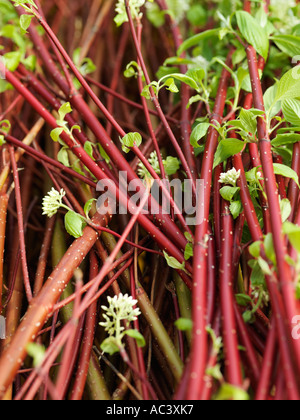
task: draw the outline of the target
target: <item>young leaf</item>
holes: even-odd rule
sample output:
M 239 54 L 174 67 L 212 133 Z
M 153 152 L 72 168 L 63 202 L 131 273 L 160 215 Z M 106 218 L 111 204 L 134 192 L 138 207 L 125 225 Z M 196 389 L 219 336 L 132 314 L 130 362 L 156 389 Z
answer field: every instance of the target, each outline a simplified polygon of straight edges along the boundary
M 191 145 L 196 148 L 200 147 L 199 146 L 198 141 L 202 139 L 207 133 L 210 126 L 210 124 L 208 123 L 200 123 L 194 128 L 191 134 L 190 141 Z
M 261 248 L 261 241 L 257 241 L 253 243 L 249 246 L 249 251 L 250 253 L 253 257 L 258 258 L 260 256 Z
M 92 198 L 93 199 L 88 200 L 85 205 L 84 208 L 84 212 L 87 218 L 89 218 L 89 213 L 91 210 L 94 202 L 97 201 L 96 199 Z
M 217 29 L 211 29 L 196 35 L 190 38 L 183 42 L 177 52 L 178 56 L 182 55 L 183 52 L 192 47 L 196 46 L 206 39 L 211 38 L 217 37 L 219 35 L 221 28 Z
M 125 333 L 127 335 L 130 337 L 135 339 L 137 343 L 138 347 L 142 348 L 143 347 L 147 344 L 146 343 L 145 339 L 142 334 L 138 331 L 134 329 L 129 329 L 131 330 L 126 330 Z
M 58 111 L 59 115 L 59 119 L 61 122 L 64 121 L 66 115 L 72 112 L 72 108 L 70 103 L 68 102 L 67 102 L 63 104 Z
M 61 127 L 57 127 L 57 128 L 52 130 L 50 134 L 51 137 L 53 141 L 58 142 L 59 142 L 60 138 L 60 136 L 63 132 L 65 130 Z
M 294 69 L 291 69 L 291 70 L 284 74 L 284 75 L 280 80 L 277 85 L 277 91 L 275 101 L 282 101 L 287 99 L 291 99 L 300 98 L 300 78 L 295 78 Z
M 68 233 L 75 238 L 80 238 L 83 234 L 83 230 L 86 225 L 81 216 L 73 211 L 69 211 L 65 216 L 65 227 Z
M 190 259 L 190 258 L 194 256 L 194 252 L 193 245 L 191 243 L 187 243 L 184 254 L 184 258 L 186 261 Z
M 116 343 L 116 339 L 113 337 L 107 337 L 101 344 L 101 349 L 104 353 L 108 353 L 109 355 L 113 355 L 120 352 L 120 350 L 117 344 Z
M 292 57 L 299 55 L 300 47 L 300 40 L 299 36 L 289 35 L 277 35 L 271 37 L 271 40 L 275 43 L 278 48 L 286 54 Z
M 20 26 L 25 33 L 26 33 L 31 23 L 33 17 L 34 17 L 33 15 L 23 14 L 20 17 Z
M 236 294 L 236 299 L 239 306 L 244 306 L 244 307 L 248 306 L 248 304 L 252 302 L 252 300 L 250 296 L 245 294 Z
M 282 222 L 284 223 L 289 217 L 291 213 L 292 209 L 290 201 L 287 198 L 280 201 L 280 206 L 282 218 Z
M 168 176 L 171 176 L 177 173 L 180 168 L 180 162 L 177 158 L 170 156 L 168 156 L 164 161 L 163 159 L 163 163 L 165 171 Z
M 300 101 L 295 99 L 287 99 L 282 102 L 282 109 L 284 116 L 287 121 L 295 126 L 300 126 Z
M 214 164 L 214 168 L 220 164 L 225 161 L 230 157 L 234 156 L 242 151 L 245 145 L 246 144 L 242 141 L 237 139 L 233 139 L 229 138 L 231 139 L 222 140 L 220 141 L 215 155 Z
M 269 48 L 269 39 L 268 34 L 265 28 L 262 28 L 255 18 L 252 17 L 248 12 L 242 11 L 237 11 L 236 14 L 238 26 L 243 36 L 249 44 L 251 44 L 260 55 L 266 60 L 268 56 Z
M 129 153 L 131 147 L 132 148 L 134 146 L 138 147 L 141 145 L 142 141 L 142 137 L 139 133 L 135 132 L 131 132 L 133 133 L 129 133 L 126 135 L 121 139 L 120 140 L 122 144 L 122 149 L 125 153 Z
M 267 234 L 264 240 L 264 247 L 267 258 L 275 265 L 276 265 L 276 257 L 273 240 L 273 235 L 274 234 L 270 233 L 268 234 Z
M 294 170 L 287 166 L 286 165 L 274 163 L 273 165 L 274 167 L 274 173 L 277 175 L 281 175 L 281 176 L 293 179 L 300 189 L 298 174 L 294 171 Z
M 169 256 L 165 251 L 163 253 L 168 265 L 172 268 L 178 270 L 184 270 L 185 268 L 185 263 L 183 262 L 182 264 L 177 260 L 173 257 Z
M 253 134 L 255 134 L 255 133 L 257 129 L 257 118 L 255 114 L 250 110 L 248 110 L 242 109 L 239 116 L 241 122 L 246 132 Z
M 300 252 L 300 227 L 289 222 L 285 222 L 283 226 L 283 232 L 288 235 L 289 240 L 292 245 L 299 254 Z
M 174 324 L 178 330 L 183 331 L 191 331 L 193 327 L 193 322 L 191 319 L 185 318 L 180 318 L 176 320 Z
M 64 147 L 62 147 L 58 153 L 57 157 L 58 161 L 64 165 L 64 166 L 69 167 L 70 167 L 69 157 L 68 152 L 68 148 Z
M 230 205 L 230 211 L 234 219 L 237 219 L 238 217 L 241 213 L 243 209 L 243 208 L 242 204 L 240 200 L 235 200 L 237 201 L 232 201 Z
M 248 401 L 250 398 L 246 391 L 245 391 L 239 387 L 236 387 L 232 385 L 228 384 L 223 384 L 216 397 L 215 396 L 215 400 L 220 401 L 228 400 L 229 401 Z
M 232 200 L 236 193 L 240 191 L 240 189 L 241 188 L 237 187 L 224 186 L 224 187 L 220 189 L 220 193 L 223 199 L 230 202 Z
M 13 72 L 17 69 L 20 63 L 22 56 L 22 55 L 20 51 L 11 51 L 13 52 L 9 52 L 4 55 L 5 63 L 6 68 L 10 71 Z
M 43 362 L 45 355 L 46 350 L 45 347 L 39 344 L 35 343 L 28 343 L 26 347 L 26 350 L 29 356 L 33 358 L 33 364 L 35 368 L 37 368 L 41 366 Z
M 285 145 L 292 144 L 296 143 L 300 141 L 300 134 L 292 133 L 288 133 L 284 134 L 278 134 L 271 142 L 271 143 L 273 147 L 277 147 Z
M 178 73 L 175 73 L 171 75 L 172 77 L 173 78 L 177 80 L 186 84 L 192 88 L 196 90 L 198 90 L 198 85 L 195 80 L 187 75 L 182 74 Z

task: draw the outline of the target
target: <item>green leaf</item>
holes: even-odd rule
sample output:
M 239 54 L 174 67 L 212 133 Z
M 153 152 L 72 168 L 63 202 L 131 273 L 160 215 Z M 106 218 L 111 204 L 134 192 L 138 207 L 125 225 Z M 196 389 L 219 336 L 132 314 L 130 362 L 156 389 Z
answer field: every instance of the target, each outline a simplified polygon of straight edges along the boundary
M 183 331 L 191 331 L 193 328 L 193 322 L 191 319 L 185 318 L 180 318 L 176 320 L 174 324 L 178 330 Z
M 193 236 L 188 232 L 184 232 L 184 235 L 188 242 L 193 243 Z
M 289 217 L 292 211 L 291 203 L 290 202 L 287 198 L 280 201 L 280 206 L 282 218 L 282 222 L 284 223 Z
M 136 340 L 138 347 L 143 348 L 141 347 L 145 347 L 146 343 L 145 339 L 142 334 L 138 331 L 134 329 L 129 329 L 131 330 L 126 330 L 124 333 L 132 338 L 133 338 Z
M 98 146 L 101 157 L 104 159 L 107 164 L 111 163 L 110 162 L 110 159 L 108 155 L 102 146 L 98 143 Z
M 276 257 L 273 240 L 273 235 L 274 234 L 270 233 L 268 234 L 267 234 L 264 240 L 264 247 L 267 258 L 275 265 L 276 265 Z
M 33 15 L 23 14 L 20 17 L 20 26 L 25 33 L 26 33 L 31 23 L 33 17 L 34 17 Z
M 29 56 L 21 59 L 22 65 L 23 63 L 25 67 L 32 72 L 34 72 L 36 68 L 37 58 L 35 55 L 31 55 Z
M 245 311 L 242 316 L 243 316 L 243 318 L 244 322 L 248 324 L 248 323 L 251 324 L 255 322 L 255 316 L 252 310 L 247 310 L 249 311 Z
M 163 163 L 165 171 L 168 176 L 171 176 L 177 173 L 180 168 L 181 163 L 180 162 L 177 158 L 170 156 L 168 156 L 164 161 L 163 159 Z
M 167 89 L 168 90 L 172 92 L 173 93 L 178 93 L 179 91 L 179 90 L 176 85 L 173 78 L 168 78 L 170 79 L 167 79 L 165 83 L 164 84 L 164 85 Z
M 286 165 L 274 163 L 273 166 L 275 175 L 280 175 L 288 178 L 293 179 L 300 189 L 298 174 L 294 171 L 294 170 L 287 166 Z
M 210 126 L 210 124 L 208 123 L 200 123 L 194 128 L 191 134 L 190 141 L 191 145 L 196 148 L 200 147 L 199 146 L 198 141 L 202 139 L 207 133 Z
M 287 121 L 295 126 L 300 126 L 300 101 L 295 99 L 287 99 L 282 102 L 282 109 L 284 116 Z
M 5 63 L 6 68 L 10 71 L 13 72 L 17 69 L 20 63 L 22 56 L 22 55 L 20 51 L 11 51 L 13 52 L 9 52 L 4 55 Z
M 243 208 L 242 204 L 240 200 L 235 200 L 237 201 L 232 201 L 230 205 L 230 211 L 234 219 L 237 219 L 238 217 L 241 213 L 243 209 Z
M 84 212 L 87 218 L 89 218 L 89 214 L 92 208 L 94 202 L 98 200 L 95 199 L 93 198 L 89 200 L 88 200 L 85 205 L 84 208 Z
M 270 275 L 268 276 L 272 275 L 272 272 L 270 268 L 268 263 L 261 257 L 258 257 L 258 260 L 257 260 L 260 267 L 262 271 L 265 275 Z
M 87 154 L 94 160 L 94 156 L 93 155 L 94 151 L 93 147 L 93 143 L 89 141 L 86 141 L 84 145 L 84 149 Z
M 258 260 L 250 260 L 248 264 L 252 269 L 251 275 L 250 278 L 251 284 L 253 287 L 260 286 L 265 286 L 265 278 L 264 274 L 261 269 L 257 261 Z
M 243 36 L 249 44 L 251 44 L 260 55 L 266 60 L 268 56 L 269 48 L 269 39 L 268 34 L 266 29 L 261 27 L 257 20 L 251 16 L 248 12 L 242 11 L 237 11 L 236 14 L 238 26 Z
M 261 242 L 259 241 L 257 241 L 253 243 L 249 246 L 249 251 L 252 256 L 256 258 L 258 258 L 260 256 L 261 246 Z
M 210 38 L 214 38 L 218 36 L 220 32 L 221 28 L 217 28 L 219 29 L 213 29 L 205 31 L 190 38 L 183 42 L 177 52 L 178 56 L 182 55 L 183 52 L 192 47 L 199 45 L 201 42 Z
M 142 141 L 142 137 L 139 133 L 135 132 L 131 132 L 133 133 L 129 133 L 126 135 L 121 139 L 120 140 L 122 144 L 122 149 L 125 153 L 129 153 L 131 147 L 132 148 L 134 146 L 138 147 L 141 145 Z
M 4 120 L 0 121 L 0 128 L 3 132 L 8 133 L 9 133 L 9 132 L 11 128 L 11 124 L 9 120 Z
M 215 155 L 214 162 L 214 168 L 231 157 L 239 153 L 243 150 L 245 144 L 244 142 L 237 139 L 231 138 L 228 139 L 220 141 Z
M 271 143 L 273 147 L 278 147 L 289 144 L 293 144 L 299 142 L 300 140 L 300 134 L 292 133 L 288 133 L 284 134 L 278 134 L 271 142 Z
M 277 85 L 277 91 L 275 101 L 282 101 L 287 99 L 291 99 L 300 98 L 300 79 L 299 77 L 295 77 L 295 70 L 294 68 L 292 69 L 286 73 L 284 75 L 280 80 Z
M 206 375 L 209 376 L 210 376 L 216 380 L 221 382 L 223 379 L 223 375 L 221 371 L 221 366 L 219 363 L 215 365 L 215 366 L 207 368 L 206 371 Z
M 190 258 L 194 256 L 194 252 L 193 245 L 191 243 L 187 243 L 186 248 L 185 246 L 184 258 L 186 261 L 190 259 Z
M 240 388 L 229 384 L 223 384 L 220 389 L 216 397 L 215 396 L 215 400 L 220 401 L 224 400 L 243 401 L 248 401 L 250 398 L 247 392 Z
M 240 191 L 240 189 L 239 187 L 235 187 L 225 186 L 220 189 L 220 193 L 223 199 L 230 202 L 232 200 L 236 193 Z
M 169 266 L 170 267 L 177 270 L 184 270 L 185 268 L 185 264 L 183 261 L 182 265 L 178 260 L 173 257 L 169 256 L 165 251 L 163 251 L 165 259 L 166 259 L 167 263 Z
M 255 114 L 250 110 L 242 109 L 239 116 L 241 122 L 246 132 L 253 134 L 255 134 L 257 129 L 257 118 Z
M 83 230 L 86 225 L 86 223 L 81 216 L 73 211 L 69 211 L 65 216 L 65 227 L 68 233 L 75 238 L 80 238 L 83 234 Z
M 33 358 L 33 366 L 36 368 L 40 367 L 42 365 L 45 355 L 46 350 L 45 347 L 39 344 L 35 343 L 28 343 L 26 347 L 26 350 L 29 356 Z
M 65 129 L 61 127 L 57 127 L 57 128 L 52 130 L 50 134 L 51 137 L 53 141 L 58 142 L 59 142 L 61 134 L 62 134 L 64 130 Z
M 272 36 L 271 39 L 276 45 L 280 50 L 291 57 L 293 57 L 299 55 L 300 47 L 300 38 L 296 36 L 292 35 L 275 35 L 277 36 Z
M 104 353 L 108 353 L 109 355 L 113 355 L 120 352 L 120 350 L 116 342 L 116 339 L 113 337 L 107 337 L 101 344 L 101 349 Z
M 244 306 L 244 307 L 248 306 L 248 304 L 252 302 L 252 300 L 250 296 L 245 294 L 236 294 L 236 299 L 239 306 Z
M 198 85 L 193 78 L 190 77 L 190 76 L 179 73 L 174 73 L 170 76 L 175 79 L 186 84 L 192 88 L 196 90 L 198 90 Z
M 299 254 L 300 252 L 300 227 L 290 222 L 285 222 L 283 225 L 283 233 L 288 235 L 289 240 L 292 245 Z
M 269 118 L 273 118 L 276 114 L 277 115 L 281 108 L 281 103 L 280 101 L 276 101 L 277 89 L 277 85 L 274 85 L 269 88 L 268 88 L 264 94 L 264 102 L 266 113 L 269 114 Z
M 64 165 L 64 166 L 69 167 L 70 167 L 69 157 L 68 152 L 68 148 L 64 147 L 62 147 L 58 153 L 57 157 L 58 161 Z
M 59 115 L 59 118 L 61 122 L 64 121 L 66 115 L 71 113 L 72 111 L 71 103 L 67 102 L 63 104 L 58 111 Z

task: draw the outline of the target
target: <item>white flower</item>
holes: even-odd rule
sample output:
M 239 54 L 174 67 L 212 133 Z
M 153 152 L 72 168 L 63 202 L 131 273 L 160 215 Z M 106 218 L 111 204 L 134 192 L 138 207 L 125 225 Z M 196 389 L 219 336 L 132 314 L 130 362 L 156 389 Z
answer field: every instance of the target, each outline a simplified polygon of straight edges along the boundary
M 128 325 L 131 322 L 136 320 L 141 313 L 139 308 L 134 308 L 137 303 L 137 301 L 127 294 L 123 295 L 122 292 L 119 296 L 109 297 L 107 298 L 109 305 L 108 307 L 104 306 L 101 307 L 105 313 L 103 313 L 103 317 L 106 321 L 99 324 L 103 326 L 110 336 L 115 336 L 117 340 L 120 338 L 121 334 L 125 329 L 119 324 L 123 320 L 127 321 Z
M 235 187 L 238 179 L 240 178 L 241 171 L 240 170 L 238 171 L 234 168 L 225 173 L 222 173 L 220 176 L 219 182 L 223 184 L 229 184 Z
M 153 169 L 158 175 L 160 174 L 160 170 L 158 158 L 156 151 L 155 151 L 151 153 L 149 158 L 148 160 Z M 146 168 L 142 162 L 141 161 L 138 165 L 138 175 L 142 178 L 148 177 L 151 178 L 151 176 L 149 172 Z
M 128 18 L 125 5 L 125 0 L 118 0 L 115 10 L 117 14 L 115 18 L 115 21 L 119 27 L 121 25 L 125 22 L 128 22 Z M 142 18 L 142 13 L 140 12 L 140 8 L 144 5 L 146 0 L 129 0 L 129 4 L 132 18 L 133 20 Z
M 65 191 L 61 188 L 60 192 L 52 188 L 50 192 L 43 198 L 43 202 L 42 206 L 43 210 L 43 215 L 47 215 L 50 218 L 55 215 L 63 203 L 62 202 L 63 197 L 66 195 Z

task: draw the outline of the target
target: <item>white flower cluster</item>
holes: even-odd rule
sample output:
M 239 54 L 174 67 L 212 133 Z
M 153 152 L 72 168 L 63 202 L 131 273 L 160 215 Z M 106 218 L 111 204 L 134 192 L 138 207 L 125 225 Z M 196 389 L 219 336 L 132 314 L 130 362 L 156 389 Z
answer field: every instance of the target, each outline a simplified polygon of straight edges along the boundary
M 119 27 L 120 26 L 124 23 L 128 22 L 128 18 L 126 10 L 125 1 L 126 0 L 118 0 L 115 10 L 117 15 L 116 14 L 115 21 Z M 141 19 L 142 17 L 142 13 L 140 12 L 140 8 L 144 5 L 146 0 L 129 0 L 129 4 L 132 18 L 135 19 Z
M 121 320 L 125 320 L 129 323 L 136 320 L 141 313 L 139 308 L 134 308 L 137 303 L 137 301 L 127 294 L 123 295 L 122 292 L 119 296 L 109 297 L 107 298 L 109 305 L 108 307 L 104 306 L 100 307 L 106 312 L 102 315 L 106 322 L 101 322 L 100 325 L 103 326 L 110 336 L 116 336 L 117 340 L 124 329 L 120 324 Z
M 151 153 L 149 158 L 148 160 L 150 164 L 154 170 L 158 175 L 160 174 L 160 170 L 158 158 L 156 151 L 155 151 Z M 140 177 L 141 178 L 145 178 L 146 176 L 151 177 L 150 174 L 141 161 L 138 165 L 138 174 Z
M 234 168 L 225 173 L 222 173 L 220 176 L 219 182 L 223 184 L 227 184 L 231 185 L 235 187 L 238 179 L 240 178 L 241 171 L 240 170 L 238 171 Z
M 268 292 L 264 290 L 262 286 L 257 286 L 252 292 L 252 294 L 253 298 L 257 300 L 261 298 L 262 304 L 263 306 L 267 306 L 269 304 L 270 300 L 270 296 Z
M 61 188 L 60 192 L 52 188 L 50 192 L 43 198 L 43 202 L 42 206 L 43 210 L 43 215 L 47 215 L 50 218 L 55 215 L 63 203 L 62 202 L 63 197 L 66 195 L 65 191 Z

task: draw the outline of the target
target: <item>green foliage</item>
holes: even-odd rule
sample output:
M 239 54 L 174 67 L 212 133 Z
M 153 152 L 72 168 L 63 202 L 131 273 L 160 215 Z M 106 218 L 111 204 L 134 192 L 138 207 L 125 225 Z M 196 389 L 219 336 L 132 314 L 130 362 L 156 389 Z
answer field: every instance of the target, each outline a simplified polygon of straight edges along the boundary
M 139 331 L 131 329 L 124 329 L 126 328 L 120 324 L 123 320 L 128 328 L 131 322 L 135 321 L 141 313 L 139 309 L 135 308 L 137 301 L 130 296 L 121 294 L 118 296 L 114 295 L 114 298 L 108 297 L 109 307 L 102 306 L 104 322 L 98 323 L 109 333 L 109 337 L 104 340 L 101 345 L 102 352 L 112 355 L 125 349 L 124 345 L 122 341 L 125 335 L 127 335 L 135 339 L 139 347 L 144 347 L 146 343 L 144 338 Z
M 254 18 L 248 13 L 244 11 L 237 11 L 236 15 L 238 26 L 243 36 L 249 44 L 253 46 L 258 53 L 266 60 L 268 56 L 269 48 L 269 38 L 268 33 L 265 27 L 263 28 L 258 21 Z
M 0 146 L 2 146 L 5 142 L 5 133 L 6 134 L 8 134 L 11 128 L 11 123 L 7 120 L 3 120 L 1 121 L 0 122 L 0 132 L 1 130 L 4 134 L 0 134 Z
M 246 144 L 242 141 L 234 138 L 228 138 L 228 139 L 220 141 L 217 150 L 215 154 L 214 163 L 214 168 L 225 161 L 230 157 L 234 156 L 234 155 L 239 153 L 244 149 L 245 145 Z
M 176 320 L 174 324 L 178 330 L 183 331 L 191 331 L 193 327 L 193 323 L 191 319 L 184 318 L 180 318 Z
M 125 153 L 129 153 L 131 148 L 135 146 L 138 147 L 141 145 L 142 141 L 142 136 L 138 133 L 129 133 L 122 138 L 123 139 L 120 138 L 121 143 L 122 145 L 122 149 Z
M 26 345 L 26 350 L 29 356 L 33 358 L 33 365 L 35 368 L 39 368 L 42 364 L 44 359 L 46 350 L 45 347 L 39 344 L 35 343 L 30 343 Z
M 65 226 L 66 230 L 69 234 L 75 238 L 80 238 L 83 234 L 83 230 L 86 225 L 86 223 L 84 219 L 78 214 L 73 211 L 68 211 L 65 216 Z
M 164 256 L 169 267 L 174 269 L 177 270 L 185 270 L 185 262 L 181 263 L 173 257 L 168 255 L 165 251 L 163 251 L 164 255 Z

